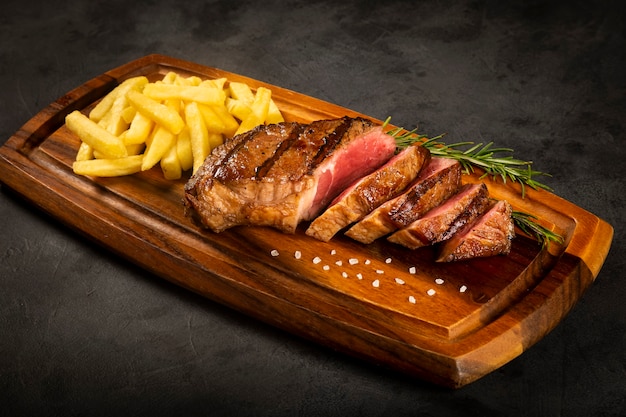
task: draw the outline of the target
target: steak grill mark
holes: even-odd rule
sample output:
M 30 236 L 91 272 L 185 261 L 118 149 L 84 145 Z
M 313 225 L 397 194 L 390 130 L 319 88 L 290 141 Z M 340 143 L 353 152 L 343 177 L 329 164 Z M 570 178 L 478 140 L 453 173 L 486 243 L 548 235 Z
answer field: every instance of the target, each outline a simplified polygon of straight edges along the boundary
M 307 167 L 307 172 L 310 176 L 315 170 L 325 159 L 331 155 L 334 150 L 341 141 L 352 124 L 354 119 L 344 117 L 339 125 L 330 133 L 325 136 L 322 140 L 323 144 L 316 155 L 312 158 Z
M 262 165 L 255 168 L 256 174 L 256 179 L 260 179 L 268 175 L 268 172 L 287 150 L 291 148 L 295 142 L 299 139 L 303 132 L 306 126 L 300 125 L 295 125 L 286 139 L 280 143 L 279 147 L 275 151 L 272 156 L 265 160 L 265 161 Z

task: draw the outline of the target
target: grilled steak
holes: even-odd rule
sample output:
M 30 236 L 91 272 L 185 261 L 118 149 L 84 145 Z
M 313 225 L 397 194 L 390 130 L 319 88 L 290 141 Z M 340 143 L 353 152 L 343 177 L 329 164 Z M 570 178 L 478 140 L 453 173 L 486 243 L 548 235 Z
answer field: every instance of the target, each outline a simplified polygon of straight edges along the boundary
M 511 240 L 515 237 L 514 224 L 511 215 L 512 209 L 509 203 L 503 200 L 492 204 L 488 211 L 443 243 L 437 261 L 442 262 L 447 262 L 480 257 L 485 257 L 510 253 L 511 247 Z
M 271 226 L 288 233 L 293 233 L 300 221 L 313 219 L 331 201 L 350 184 L 359 178 L 372 172 L 392 157 L 395 151 L 395 140 L 367 119 L 345 117 L 340 119 L 316 121 L 308 125 L 288 122 L 258 127 L 235 137 L 214 150 L 185 186 L 184 202 L 187 214 L 196 217 L 202 225 L 216 232 L 238 225 Z
M 306 231 L 306 234 L 322 241 L 328 241 L 338 232 L 345 227 L 359 220 L 381 204 L 398 194 L 415 179 L 422 168 L 430 159 L 430 152 L 424 146 L 410 146 L 390 159 L 387 163 L 372 173 L 358 180 L 336 198 L 326 210 L 312 222 Z
M 356 240 L 367 244 L 396 230 L 405 227 L 448 198 L 460 188 L 461 166 L 457 161 L 445 158 L 432 157 L 428 165 L 423 168 L 418 177 L 403 194 L 388 201 L 377 208 L 349 229 L 345 234 Z
M 423 216 L 404 228 L 397 231 L 388 237 L 388 241 L 413 249 L 434 244 L 445 240 L 449 238 L 466 224 L 474 219 L 483 212 L 489 204 L 488 190 L 485 184 L 465 184 L 459 192 L 450 198 L 444 203 L 429 211 Z

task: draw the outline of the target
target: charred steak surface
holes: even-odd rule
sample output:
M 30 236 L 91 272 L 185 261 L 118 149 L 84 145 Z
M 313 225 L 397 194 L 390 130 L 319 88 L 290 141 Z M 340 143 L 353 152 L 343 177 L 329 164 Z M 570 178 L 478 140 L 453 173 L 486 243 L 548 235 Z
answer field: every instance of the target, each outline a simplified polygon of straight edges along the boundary
M 184 202 L 187 214 L 193 216 L 204 226 L 217 233 L 238 225 L 271 226 L 288 233 L 294 233 L 300 221 L 313 219 L 342 191 L 352 182 L 372 172 L 392 157 L 396 148 L 394 139 L 367 119 L 346 117 L 339 119 L 315 121 L 310 124 L 284 123 L 261 126 L 235 137 L 213 151 L 185 186 Z

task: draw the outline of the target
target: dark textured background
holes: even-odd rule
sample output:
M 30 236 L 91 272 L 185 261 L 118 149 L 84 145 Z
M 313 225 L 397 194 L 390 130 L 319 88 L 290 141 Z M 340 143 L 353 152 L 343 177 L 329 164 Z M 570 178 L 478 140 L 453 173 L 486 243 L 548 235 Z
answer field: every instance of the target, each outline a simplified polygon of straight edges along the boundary
M 618 1 L 354 1 L 271 1 L 59 1 L 4 0 L 0 18 L 0 144 L 42 108 L 75 87 L 105 71 L 146 54 L 160 53 L 228 70 L 304 93 L 383 119 L 391 114 L 394 123 L 432 135 L 448 132 L 447 141 L 488 141 L 514 148 L 518 156 L 534 160 L 536 168 L 554 174 L 545 180 L 556 193 L 608 221 L 615 227 L 615 241 L 599 278 L 560 326 L 522 356 L 463 390 L 449 391 L 337 354 L 269 327 L 168 284 L 89 243 L 3 188 L 0 200 L 0 415 L 170 415 L 381 416 L 385 415 L 480 416 L 626 416 L 626 287 L 623 276 L 626 133 L 626 38 L 624 2 Z

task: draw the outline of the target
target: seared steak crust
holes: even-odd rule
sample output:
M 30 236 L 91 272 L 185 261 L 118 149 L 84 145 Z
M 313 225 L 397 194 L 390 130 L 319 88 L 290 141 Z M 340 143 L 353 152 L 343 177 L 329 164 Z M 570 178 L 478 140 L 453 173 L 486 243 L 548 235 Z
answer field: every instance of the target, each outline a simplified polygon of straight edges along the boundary
M 489 204 L 488 190 L 485 184 L 468 184 L 462 187 L 460 191 L 441 205 L 433 209 L 406 227 L 397 231 L 388 237 L 388 241 L 413 249 L 434 244 L 448 239 L 461 228 L 482 213 Z
M 460 164 L 456 161 L 444 158 L 433 157 L 405 192 L 381 205 L 349 229 L 346 235 L 360 242 L 368 244 L 398 229 L 406 226 L 448 198 L 459 189 L 462 172 Z
M 358 178 L 371 172 L 390 158 L 395 150 L 395 140 L 365 118 L 345 118 L 317 121 L 307 125 L 287 122 L 259 127 L 237 136 L 214 150 L 185 186 L 184 202 L 187 214 L 195 216 L 202 225 L 216 232 L 239 225 L 271 226 L 288 233 L 293 233 L 300 221 L 311 219 L 341 191 Z M 355 160 L 353 169 L 341 169 L 349 159 Z
M 509 254 L 511 249 L 511 240 L 515 237 L 514 224 L 511 216 L 513 207 L 506 201 L 502 200 L 492 203 L 489 209 L 480 217 L 467 225 L 450 239 L 443 243 L 437 261 L 442 262 L 447 262 L 475 258 Z

